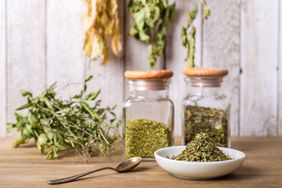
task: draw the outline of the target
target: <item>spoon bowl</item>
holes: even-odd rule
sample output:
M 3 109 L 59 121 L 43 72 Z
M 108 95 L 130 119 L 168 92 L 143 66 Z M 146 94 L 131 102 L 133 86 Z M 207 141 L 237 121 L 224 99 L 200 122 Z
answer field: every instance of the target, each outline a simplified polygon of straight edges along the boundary
M 135 168 L 139 165 L 141 161 L 141 157 L 132 157 L 134 158 L 130 158 L 125 160 L 120 163 L 119 163 L 115 169 L 120 173 L 127 172 Z

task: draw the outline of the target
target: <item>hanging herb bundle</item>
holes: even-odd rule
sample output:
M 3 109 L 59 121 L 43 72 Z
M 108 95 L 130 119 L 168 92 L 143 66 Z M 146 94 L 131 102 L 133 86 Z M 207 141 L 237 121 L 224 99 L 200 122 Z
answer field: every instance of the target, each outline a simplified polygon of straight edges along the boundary
M 83 16 L 83 22 L 85 34 L 84 43 L 84 47 L 83 47 L 85 55 L 92 60 L 96 60 L 98 57 L 102 57 L 102 63 L 107 65 L 108 61 L 108 54 L 107 39 L 110 39 L 111 43 L 111 47 L 114 55 L 119 56 L 122 48 L 121 41 L 120 26 L 118 14 L 118 0 L 83 0 L 85 9 Z
M 189 11 L 188 14 L 188 21 L 186 26 L 182 27 L 181 34 L 182 45 L 187 49 L 187 55 L 185 60 L 187 64 L 188 67 L 191 68 L 195 67 L 195 54 L 196 34 L 196 28 L 193 24 L 193 23 L 196 18 L 198 14 L 198 6 L 196 5 L 193 10 Z M 201 0 L 202 12 L 202 21 L 206 20 L 210 16 L 211 12 L 208 6 L 207 5 L 206 0 Z
M 130 0 L 129 5 L 129 10 L 131 15 L 133 19 L 133 24 L 129 32 L 129 35 L 142 42 L 149 44 L 149 63 L 151 68 L 155 66 L 157 56 L 163 56 L 164 52 L 165 44 L 165 39 L 170 21 L 172 20 L 173 12 L 174 14 L 175 4 L 169 5 L 167 0 Z
M 28 91 L 22 92 L 22 96 L 27 99 L 27 103 L 17 109 L 15 114 L 16 118 L 16 123 L 8 123 L 9 131 L 15 129 L 20 132 L 20 136 L 15 142 L 15 147 L 27 142 L 29 139 L 34 139 L 38 148 L 42 154 L 47 154 L 47 159 L 53 159 L 58 158 L 59 154 L 67 150 L 75 150 L 77 154 L 81 155 L 86 159 L 91 156 L 94 152 L 98 152 L 107 153 L 112 147 L 112 145 L 116 138 L 118 126 L 120 122 L 113 111 L 115 107 L 101 107 L 101 102 L 103 101 L 97 99 L 101 91 L 95 92 L 87 92 L 87 82 L 93 77 L 90 77 L 85 80 L 84 87 L 78 95 L 75 95 L 68 100 L 62 100 L 57 98 L 55 90 L 56 85 L 54 84 L 44 91 L 39 96 L 33 97 L 32 93 Z M 23 109 L 25 112 L 20 113 Z

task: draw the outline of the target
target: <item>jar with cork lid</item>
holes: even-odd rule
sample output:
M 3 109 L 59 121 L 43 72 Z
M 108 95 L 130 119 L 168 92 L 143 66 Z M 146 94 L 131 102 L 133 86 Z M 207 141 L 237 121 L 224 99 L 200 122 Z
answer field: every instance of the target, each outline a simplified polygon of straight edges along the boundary
M 160 148 L 169 146 L 173 144 L 174 112 L 174 103 L 169 99 L 168 95 L 170 79 L 173 75 L 173 72 L 168 70 L 151 70 L 149 71 L 126 71 L 125 76 L 127 79 L 129 95 L 123 104 L 123 119 L 124 125 L 123 129 L 124 143 L 124 150 L 126 158 L 138 156 L 145 160 L 150 160 L 154 159 L 154 151 Z
M 220 68 L 188 68 L 184 70 L 187 94 L 183 101 L 182 127 L 183 129 L 183 143 L 186 144 L 188 143 L 199 133 L 205 132 L 211 137 L 218 146 L 229 147 L 230 145 L 230 138 L 229 140 L 230 130 L 229 126 L 230 118 L 230 103 L 226 96 L 223 94 L 223 90 L 222 86 L 223 78 L 228 74 L 228 70 Z

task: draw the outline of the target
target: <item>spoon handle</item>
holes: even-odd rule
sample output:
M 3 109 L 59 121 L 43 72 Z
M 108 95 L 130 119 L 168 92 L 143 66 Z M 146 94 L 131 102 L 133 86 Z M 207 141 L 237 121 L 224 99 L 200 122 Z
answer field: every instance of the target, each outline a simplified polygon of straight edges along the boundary
M 75 175 L 63 178 L 58 179 L 48 180 L 47 183 L 52 185 L 66 183 L 74 181 L 80 178 L 93 173 L 103 170 L 107 170 L 108 169 L 112 170 L 117 171 L 115 168 L 109 167 L 104 167 L 102 168 L 101 168 L 94 170 L 89 171 Z

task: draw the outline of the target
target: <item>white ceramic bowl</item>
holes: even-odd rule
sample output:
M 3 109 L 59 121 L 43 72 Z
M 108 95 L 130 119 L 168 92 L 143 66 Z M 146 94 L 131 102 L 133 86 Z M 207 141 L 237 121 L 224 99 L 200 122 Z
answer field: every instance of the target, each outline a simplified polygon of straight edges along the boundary
M 160 167 L 177 177 L 188 179 L 209 179 L 218 177 L 223 176 L 229 174 L 233 172 L 241 166 L 246 156 L 243 152 L 233 149 L 229 148 L 219 147 L 224 153 L 232 158 L 232 160 L 221 161 L 215 162 L 196 162 L 180 161 L 169 159 L 173 156 L 177 155 L 184 150 L 186 146 L 174 146 L 172 147 L 162 148 L 154 152 L 154 154 L 156 161 Z

